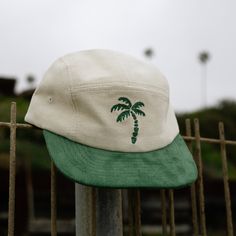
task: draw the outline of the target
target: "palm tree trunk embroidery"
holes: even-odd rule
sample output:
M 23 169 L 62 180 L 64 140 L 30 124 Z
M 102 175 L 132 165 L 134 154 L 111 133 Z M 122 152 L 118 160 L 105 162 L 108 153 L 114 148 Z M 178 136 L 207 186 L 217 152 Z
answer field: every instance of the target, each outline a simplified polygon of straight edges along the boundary
M 133 112 L 131 112 L 131 114 L 134 120 L 134 131 L 133 129 L 134 132 L 132 134 L 131 140 L 133 144 L 135 144 L 137 139 L 139 127 L 138 129 L 138 122 L 137 118 Z
M 119 114 L 116 120 L 117 122 L 121 122 L 128 118 L 128 117 L 132 116 L 134 122 L 133 131 L 131 138 L 131 143 L 134 144 L 136 143 L 139 131 L 139 127 L 138 122 L 137 115 L 144 116 L 145 116 L 145 113 L 139 108 L 144 107 L 144 103 L 139 101 L 132 105 L 131 101 L 127 98 L 125 97 L 121 97 L 117 100 L 124 102 L 123 103 L 119 103 L 112 106 L 111 111 L 112 112 L 117 110 L 117 111 L 121 110 L 123 112 Z

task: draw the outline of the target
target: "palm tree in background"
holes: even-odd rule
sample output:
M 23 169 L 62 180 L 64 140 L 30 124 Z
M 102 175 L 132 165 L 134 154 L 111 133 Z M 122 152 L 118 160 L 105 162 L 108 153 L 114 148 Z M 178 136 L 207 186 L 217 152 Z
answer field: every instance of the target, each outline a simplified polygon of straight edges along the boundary
M 144 116 L 145 116 L 145 113 L 139 108 L 144 107 L 144 103 L 140 101 L 136 102 L 133 106 L 131 102 L 128 98 L 124 97 L 120 97 L 118 100 L 124 103 L 119 103 L 112 106 L 111 111 L 112 112 L 117 110 L 118 111 L 122 110 L 121 111 L 123 112 L 119 114 L 116 120 L 117 122 L 121 122 L 130 117 L 131 115 L 134 121 L 133 133 L 132 134 L 131 141 L 134 145 L 136 143 L 139 129 L 137 115 Z
M 210 57 L 210 56 L 209 52 L 205 51 L 201 51 L 203 52 L 200 52 L 198 58 L 202 66 L 202 105 L 205 106 L 207 105 L 207 62 L 209 61 Z
M 35 87 L 35 78 L 32 74 L 28 74 L 26 78 L 26 81 L 28 85 L 28 90 L 34 89 Z
M 34 76 L 32 75 L 28 75 L 26 79 L 29 84 L 32 84 L 35 80 Z
M 153 49 L 151 48 L 146 48 L 144 51 L 144 53 L 145 57 L 146 57 L 151 60 L 154 56 L 154 54 L 155 54 Z

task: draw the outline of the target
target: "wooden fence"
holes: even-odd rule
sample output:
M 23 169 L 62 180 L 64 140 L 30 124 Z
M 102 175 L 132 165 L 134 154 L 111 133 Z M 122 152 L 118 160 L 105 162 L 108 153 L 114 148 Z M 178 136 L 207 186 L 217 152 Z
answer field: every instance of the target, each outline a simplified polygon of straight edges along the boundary
M 220 145 L 222 166 L 222 175 L 224 186 L 225 203 L 227 228 L 226 230 L 228 236 L 233 236 L 233 225 L 231 209 L 231 205 L 230 190 L 228 180 L 228 174 L 226 148 L 227 145 L 236 145 L 236 141 L 226 140 L 224 132 L 224 124 L 219 121 L 219 139 L 205 138 L 200 136 L 200 128 L 198 119 L 194 119 L 193 126 L 194 128 L 192 133 L 190 121 L 188 118 L 186 121 L 186 135 L 183 136 L 189 148 L 192 152 L 198 168 L 199 173 L 198 180 L 189 189 L 191 197 L 192 221 L 193 235 L 196 236 L 200 235 L 205 236 L 207 235 L 204 194 L 203 175 L 203 167 L 202 160 L 201 143 L 204 142 Z M 16 133 L 17 129 L 29 129 L 36 128 L 28 124 L 16 123 L 16 103 L 12 102 L 11 109 L 10 122 L 0 122 L 0 128 L 5 127 L 10 128 L 10 150 L 9 173 L 9 195 L 8 218 L 8 236 L 14 236 L 15 204 L 15 190 L 16 168 Z M 174 197 L 174 192 L 179 190 L 165 190 L 160 190 L 161 200 L 162 224 L 162 235 L 176 235 Z M 128 190 L 128 201 L 129 209 L 128 213 L 129 223 L 129 227 L 128 231 L 129 235 L 134 235 L 139 236 L 142 234 L 141 215 L 141 211 L 140 190 Z M 53 163 L 51 165 L 51 235 L 57 235 L 57 218 L 56 187 L 56 169 Z M 96 194 L 93 190 L 91 194 Z M 96 217 L 93 213 L 91 217 Z M 169 206 L 167 211 L 167 202 Z M 95 230 L 92 230 L 94 235 Z

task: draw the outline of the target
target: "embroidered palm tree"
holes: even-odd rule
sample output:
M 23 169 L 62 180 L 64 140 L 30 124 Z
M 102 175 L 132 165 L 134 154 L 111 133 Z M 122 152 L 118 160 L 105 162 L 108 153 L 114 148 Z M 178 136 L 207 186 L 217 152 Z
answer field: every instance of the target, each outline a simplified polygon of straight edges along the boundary
M 139 129 L 137 115 L 144 116 L 145 116 L 145 113 L 139 108 L 144 107 L 144 103 L 140 101 L 137 102 L 132 105 L 131 101 L 128 98 L 124 97 L 120 97 L 118 100 L 124 103 L 119 103 L 112 106 L 111 111 L 112 112 L 117 110 L 118 111 L 122 111 L 118 116 L 116 120 L 117 122 L 121 122 L 130 117 L 131 115 L 134 121 L 133 133 L 132 134 L 131 141 L 134 145 L 136 143 Z

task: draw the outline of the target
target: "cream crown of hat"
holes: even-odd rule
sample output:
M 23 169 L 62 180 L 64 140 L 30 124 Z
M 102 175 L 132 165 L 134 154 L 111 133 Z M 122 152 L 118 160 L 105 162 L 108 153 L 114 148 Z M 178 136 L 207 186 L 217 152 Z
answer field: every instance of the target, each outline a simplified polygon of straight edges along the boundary
M 149 64 L 125 54 L 109 50 L 98 49 L 82 51 L 64 56 L 55 61 L 48 70 L 33 95 L 25 120 L 30 123 L 44 130 L 44 135 L 50 155 L 59 169 L 67 176 L 77 182 L 88 185 L 108 187 L 176 187 L 187 185 L 193 182 L 197 176 L 197 170 L 192 157 L 180 135 L 175 115 L 169 100 L 169 87 L 166 79 L 155 66 Z

